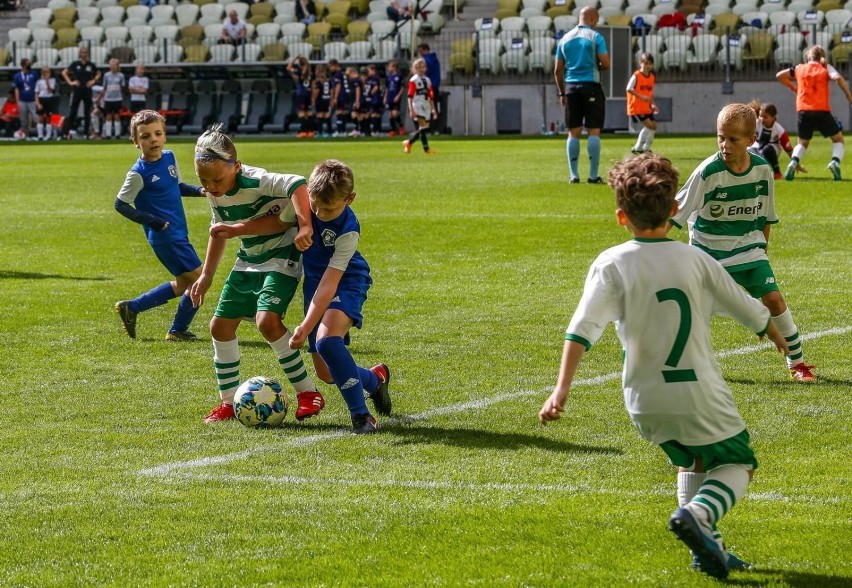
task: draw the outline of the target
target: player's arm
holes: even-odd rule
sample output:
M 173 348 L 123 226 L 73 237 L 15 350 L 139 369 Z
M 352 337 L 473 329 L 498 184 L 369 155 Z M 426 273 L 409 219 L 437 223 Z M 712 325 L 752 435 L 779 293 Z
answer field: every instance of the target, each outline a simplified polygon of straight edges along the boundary
M 298 224 L 298 232 L 294 239 L 294 244 L 299 251 L 304 251 L 312 245 L 313 225 L 311 219 L 311 212 L 307 186 L 303 184 L 295 189 L 291 196 L 291 200 Z
M 561 418 L 574 376 L 581 361 L 586 351 L 586 345 L 572 340 L 566 340 L 564 345 L 561 363 L 557 383 L 551 395 L 545 402 L 539 414 L 539 420 L 544 425 L 551 421 L 557 420 Z
M 776 73 L 776 79 L 781 83 L 793 91 L 794 93 L 797 92 L 797 86 L 795 80 L 793 68 L 786 68 Z
M 208 244 L 200 276 L 192 285 L 190 289 L 190 298 L 194 307 L 198 307 L 202 305 L 204 301 L 204 297 L 211 285 L 214 276 L 223 256 L 227 243 L 227 239 L 210 236 L 208 240 Z
M 318 287 L 314 294 L 302 323 L 295 328 L 289 344 L 292 349 L 298 349 L 303 345 L 308 336 L 322 319 L 338 289 L 339 284 L 344 272 L 336 268 L 326 267 Z
M 130 170 L 127 175 L 123 184 L 114 202 L 114 207 L 117 212 L 129 220 L 136 223 L 149 226 L 157 232 L 167 229 L 169 222 L 149 213 L 139 210 L 132 205 L 139 193 L 143 187 L 143 181 L 140 175 Z
M 841 89 L 849 102 L 852 106 L 852 93 L 847 82 L 843 77 L 839 75 L 835 80 L 838 85 Z
M 566 102 L 565 90 L 564 86 L 565 62 L 560 52 L 559 51 L 554 63 L 554 77 L 562 106 L 565 106 Z
M 286 222 L 277 215 L 267 215 L 243 222 L 231 224 L 227 224 L 218 222 L 211 226 L 209 232 L 211 237 L 226 239 L 248 235 L 271 235 L 285 232 L 295 224 L 292 222 Z

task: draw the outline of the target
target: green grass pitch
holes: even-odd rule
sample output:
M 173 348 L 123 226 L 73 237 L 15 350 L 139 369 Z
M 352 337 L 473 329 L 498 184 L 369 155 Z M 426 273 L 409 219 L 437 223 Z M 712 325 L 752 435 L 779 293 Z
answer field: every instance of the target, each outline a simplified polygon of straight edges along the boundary
M 362 246 L 375 280 L 366 305 L 364 329 L 353 333 L 352 353 L 363 366 L 382 361 L 391 366 L 395 417 L 380 420 L 381 434 L 360 439 L 348 435 L 348 416 L 337 389 L 322 385 L 328 404 L 320 417 L 298 425 L 290 415 L 279 430 L 248 430 L 235 422 L 206 427 L 201 419 L 217 401 L 207 323 L 235 251 L 232 243 L 193 328 L 204 341 L 182 345 L 163 341 L 177 303 L 140 314 L 137 341 L 126 338 L 112 305 L 169 279 L 136 226 L 113 211 L 114 197 L 138 153 L 129 142 L 25 144 L 1 146 L 0 371 L 3 409 L 0 413 L 0 586 L 710 586 L 716 582 L 690 570 L 688 552 L 665 527 L 675 503 L 675 472 L 660 450 L 638 438 L 624 411 L 620 386 L 620 349 L 612 327 L 585 358 L 563 422 L 541 428 L 536 414 L 555 382 L 565 328 L 580 296 L 587 267 L 601 250 L 630 238 L 614 221 L 614 199 L 608 186 L 568 185 L 564 138 L 462 140 L 439 136 L 430 141 L 439 156 L 404 155 L 399 141 L 237 141 L 240 158 L 251 165 L 307 175 L 318 160 L 340 158 L 354 168 Z M 721 365 L 751 432 L 760 464 L 749 494 L 720 525 L 730 548 L 757 566 L 751 573 L 732 573 L 730 583 L 740 586 L 852 586 L 850 468 L 852 440 L 852 305 L 849 300 L 852 206 L 849 181 L 834 183 L 827 169 L 829 142 L 818 138 L 803 161 L 811 172 L 775 186 L 780 223 L 772 229 L 769 254 L 783 293 L 805 338 L 806 359 L 817 366 L 820 382 L 805 386 L 789 380 L 782 359 L 729 319 L 714 320 L 713 337 Z M 684 179 L 715 147 L 714 137 L 657 137 L 653 149 L 671 157 Z M 242 376 L 280 375 L 271 351 L 252 325 L 241 326 Z M 191 239 L 203 258 L 210 212 L 204 199 L 186 199 Z M 603 169 L 629 152 L 632 137 L 603 137 Z M 185 180 L 193 183 L 192 142 L 171 141 Z M 302 315 L 300 294 L 285 321 L 292 327 Z

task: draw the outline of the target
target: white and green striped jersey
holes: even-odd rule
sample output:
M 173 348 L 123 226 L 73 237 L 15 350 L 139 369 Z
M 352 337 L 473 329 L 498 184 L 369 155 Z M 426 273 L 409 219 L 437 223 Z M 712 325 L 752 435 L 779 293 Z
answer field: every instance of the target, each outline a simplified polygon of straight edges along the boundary
M 759 335 L 764 333 L 770 321 L 770 311 L 737 285 L 723 267 L 702 251 L 683 243 L 666 239 L 637 239 L 608 249 L 600 254 L 589 270 L 581 299 L 566 331 L 565 339 L 585 345 L 587 349 L 598 340 L 609 322 L 613 322 L 624 350 L 623 390 L 626 409 L 643 437 L 657 444 L 672 440 L 688 445 L 704 445 L 719 442 L 743 431 L 745 426 L 714 356 L 710 336 L 711 314 L 730 316 Z
M 268 215 L 278 216 L 291 202 L 292 193 L 300 186 L 306 184 L 305 177 L 297 175 L 272 173 L 260 168 L 242 164 L 235 186 L 231 191 L 218 197 L 208 195 L 208 201 L 212 209 L 213 222 L 232 224 Z M 242 236 L 233 271 L 254 271 L 263 272 L 274 271 L 298 278 L 302 276 L 301 255 L 292 242 L 298 230 L 294 227 L 284 233 L 260 236 Z
M 738 174 L 731 171 L 717 153 L 703 161 L 693 172 L 676 196 L 679 210 L 671 220 L 672 224 L 679 228 L 688 223 L 690 243 L 709 254 L 730 271 L 742 270 L 767 261 L 766 250 L 766 240 L 763 231 L 765 225 L 779 222 L 774 207 L 774 181 L 772 168 L 761 156 L 750 154 L 751 164 L 744 173 Z

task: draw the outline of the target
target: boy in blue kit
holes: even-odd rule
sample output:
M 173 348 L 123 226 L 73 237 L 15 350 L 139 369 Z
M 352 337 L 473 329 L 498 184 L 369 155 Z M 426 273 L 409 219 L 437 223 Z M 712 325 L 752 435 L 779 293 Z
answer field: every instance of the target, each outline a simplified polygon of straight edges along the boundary
M 377 431 L 377 422 L 366 406 L 364 394 L 366 389 L 378 413 L 386 416 L 391 414 L 392 405 L 388 390 L 390 374 L 386 365 L 380 364 L 368 369 L 357 365 L 346 347 L 345 341 L 352 326 L 360 328 L 362 323 L 362 307 L 372 280 L 367 263 L 357 250 L 361 227 L 350 205 L 355 198 L 353 173 L 347 165 L 337 160 L 328 160 L 317 164 L 309 179 L 308 189 L 314 238 L 310 246 L 303 250 L 305 318 L 294 330 L 290 343 L 291 349 L 298 349 L 308 340 L 317 375 L 321 380 L 338 386 L 350 412 L 354 434 L 371 434 Z M 287 229 L 296 222 L 293 207 L 288 207 L 278 216 L 269 216 L 233 225 L 217 224 L 211 227 L 211 236 L 228 238 L 244 234 L 266 234 Z
M 165 338 L 170 341 L 196 341 L 197 337 L 188 329 L 198 309 L 193 306 L 187 291 L 201 273 L 201 260 L 188 239 L 187 224 L 181 196 L 204 197 L 203 188 L 181 183 L 176 159 L 172 151 L 162 149 L 166 142 L 165 119 L 154 110 L 142 110 L 133 116 L 130 123 L 131 139 L 142 154 L 128 173 L 115 201 L 115 209 L 126 218 L 143 226 L 148 240 L 156 256 L 175 278 L 133 299 L 117 302 L 115 307 L 129 336 L 136 339 L 136 322 L 138 314 L 181 296 L 173 323 Z

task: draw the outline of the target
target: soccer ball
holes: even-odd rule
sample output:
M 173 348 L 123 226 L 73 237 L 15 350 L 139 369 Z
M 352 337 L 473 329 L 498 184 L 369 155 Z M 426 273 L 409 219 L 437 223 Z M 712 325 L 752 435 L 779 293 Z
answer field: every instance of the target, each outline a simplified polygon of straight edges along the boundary
M 14 138 L 20 140 L 26 138 L 26 132 L 20 129 L 14 132 Z
M 262 376 L 256 376 L 247 380 L 237 389 L 233 403 L 234 412 L 237 419 L 245 426 L 255 428 L 270 428 L 280 426 L 284 420 L 288 411 L 289 399 L 279 383 L 274 379 Z

